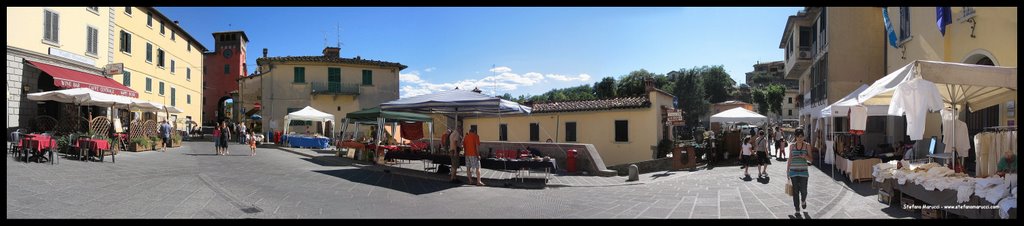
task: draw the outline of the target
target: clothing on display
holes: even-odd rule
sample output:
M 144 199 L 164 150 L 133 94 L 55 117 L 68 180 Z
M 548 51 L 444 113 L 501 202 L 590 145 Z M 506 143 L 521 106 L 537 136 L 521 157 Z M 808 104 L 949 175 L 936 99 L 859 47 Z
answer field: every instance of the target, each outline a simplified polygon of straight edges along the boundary
M 422 125 L 422 122 L 412 122 L 410 123 L 401 123 L 401 134 L 404 139 L 409 140 L 418 140 L 424 137 Z
M 861 105 L 856 106 L 851 106 L 849 110 L 850 133 L 861 135 L 859 134 L 863 134 L 866 129 L 866 122 L 868 117 L 867 112 L 867 108 Z
M 898 85 L 893 93 L 891 103 L 888 114 L 896 116 L 906 114 L 907 128 L 907 134 L 911 140 L 919 140 L 923 139 L 926 121 L 926 116 L 929 111 L 937 111 L 943 109 L 943 105 L 942 96 L 935 87 L 935 83 L 919 78 L 915 78 L 902 84 Z
M 824 162 L 827 164 L 834 164 L 835 162 L 835 157 L 836 157 L 834 148 L 835 144 L 835 141 L 829 140 L 825 140 L 826 146 L 826 153 Z
M 956 119 L 956 115 L 952 110 L 947 108 L 941 111 L 942 121 L 942 126 L 943 142 L 945 145 L 945 149 L 942 153 L 951 153 L 955 150 L 958 156 L 967 156 L 970 148 L 968 130 L 967 124 L 965 122 Z
M 997 166 L 1001 157 L 1002 158 L 1004 152 L 1009 151 L 1015 153 L 1017 152 L 1016 146 L 1017 138 L 1016 131 L 997 131 L 995 132 L 985 132 L 979 133 L 974 137 L 976 162 L 975 167 L 976 173 L 976 177 L 985 177 L 996 174 L 998 170 Z

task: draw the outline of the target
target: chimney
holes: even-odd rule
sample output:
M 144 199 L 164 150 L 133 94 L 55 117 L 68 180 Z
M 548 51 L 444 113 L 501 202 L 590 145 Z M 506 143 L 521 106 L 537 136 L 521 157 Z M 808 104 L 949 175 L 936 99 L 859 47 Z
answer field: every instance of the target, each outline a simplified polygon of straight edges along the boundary
M 322 53 L 324 57 L 329 57 L 336 58 L 340 57 L 340 48 L 336 47 L 325 47 Z
M 645 77 L 644 80 L 644 82 L 645 92 L 649 92 L 647 93 L 654 91 L 655 88 L 653 82 L 653 78 L 649 77 Z
M 268 48 L 263 48 L 263 56 L 265 59 L 268 55 Z

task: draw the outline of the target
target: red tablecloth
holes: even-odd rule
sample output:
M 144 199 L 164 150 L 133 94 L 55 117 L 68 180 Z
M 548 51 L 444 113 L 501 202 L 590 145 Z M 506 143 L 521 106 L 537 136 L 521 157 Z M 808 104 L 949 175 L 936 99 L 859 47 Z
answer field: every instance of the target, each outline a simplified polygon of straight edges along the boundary
M 110 149 L 110 145 L 108 141 L 104 139 L 81 139 L 77 141 L 80 148 L 84 145 L 91 147 L 93 147 L 97 150 L 108 150 Z
M 39 135 L 35 135 L 29 136 L 27 134 L 25 138 L 19 141 L 22 146 L 28 148 L 32 147 L 28 144 L 35 143 L 39 144 L 35 146 L 35 151 L 40 152 L 47 149 L 57 146 L 56 140 L 48 136 Z
M 392 151 L 396 151 L 401 149 L 397 146 L 393 145 L 382 145 L 384 146 L 380 146 L 380 148 L 385 149 Z M 375 145 L 368 145 L 367 147 L 370 149 L 375 149 L 378 147 Z

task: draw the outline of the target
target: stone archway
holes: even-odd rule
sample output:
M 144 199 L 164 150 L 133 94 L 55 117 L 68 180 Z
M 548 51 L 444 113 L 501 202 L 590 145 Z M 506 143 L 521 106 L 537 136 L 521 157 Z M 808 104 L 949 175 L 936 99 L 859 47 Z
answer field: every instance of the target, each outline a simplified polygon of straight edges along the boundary
M 228 100 L 233 100 L 231 97 L 227 96 L 223 96 L 218 100 L 217 105 L 217 110 L 215 113 L 215 122 L 219 123 L 220 122 L 224 122 L 222 121 L 228 120 L 227 113 L 228 110 L 225 105 Z

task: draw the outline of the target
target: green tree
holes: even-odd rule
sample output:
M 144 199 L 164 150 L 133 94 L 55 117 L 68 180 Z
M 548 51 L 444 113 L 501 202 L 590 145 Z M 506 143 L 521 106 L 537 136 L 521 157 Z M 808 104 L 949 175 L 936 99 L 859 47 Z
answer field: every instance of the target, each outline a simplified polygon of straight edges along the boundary
M 781 115 L 782 113 L 782 104 L 784 97 L 786 88 L 782 85 L 776 84 L 772 84 L 764 87 L 764 95 L 765 101 L 769 107 L 771 112 L 775 112 L 776 114 Z
M 736 91 L 732 93 L 736 100 L 742 101 L 748 103 L 753 103 L 753 101 L 751 95 L 751 88 L 746 84 L 741 84 L 736 90 Z
M 734 99 L 730 94 L 736 83 L 724 69 L 723 65 L 718 65 L 714 66 L 705 66 L 700 69 L 705 91 L 711 103 L 718 103 Z
M 613 98 L 617 96 L 615 91 L 616 83 L 615 78 L 611 77 L 605 77 L 600 81 L 594 84 L 593 88 L 595 92 L 596 97 L 600 99 L 608 99 Z
M 619 79 L 618 83 L 616 87 L 616 91 L 617 97 L 629 97 L 640 96 L 646 94 L 645 89 L 644 83 L 644 79 L 649 77 L 654 79 L 655 74 L 647 71 L 644 69 L 639 70 L 631 72 Z
M 678 99 L 678 107 L 684 111 L 684 119 L 687 124 L 692 125 L 699 125 L 701 117 L 708 113 L 710 103 L 706 97 L 702 77 L 700 76 L 701 68 L 694 67 L 693 69 L 681 69 L 674 71 L 668 73 L 670 77 L 675 78 L 674 87 L 673 89 Z
M 770 109 L 769 105 L 767 102 L 765 91 L 761 89 L 755 89 L 751 90 L 751 95 L 753 100 L 756 105 L 757 103 L 757 112 L 763 115 L 766 115 Z
M 516 99 L 514 99 L 510 93 L 504 93 L 504 94 L 500 96 L 500 98 L 511 101 L 516 101 Z

